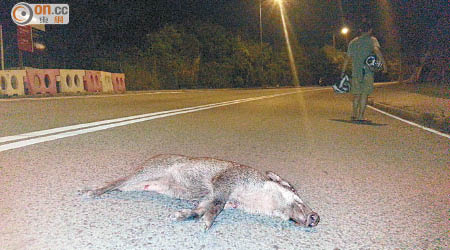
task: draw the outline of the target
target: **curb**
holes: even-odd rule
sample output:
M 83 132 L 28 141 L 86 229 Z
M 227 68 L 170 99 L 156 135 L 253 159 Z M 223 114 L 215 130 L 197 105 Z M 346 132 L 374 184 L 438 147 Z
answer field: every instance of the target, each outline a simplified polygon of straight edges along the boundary
M 441 132 L 449 134 L 450 132 L 450 117 L 438 119 L 436 115 L 431 113 L 420 113 L 403 110 L 399 108 L 390 106 L 385 104 L 379 103 L 369 99 L 368 104 L 374 107 L 405 119 L 415 122 L 426 127 L 438 130 Z

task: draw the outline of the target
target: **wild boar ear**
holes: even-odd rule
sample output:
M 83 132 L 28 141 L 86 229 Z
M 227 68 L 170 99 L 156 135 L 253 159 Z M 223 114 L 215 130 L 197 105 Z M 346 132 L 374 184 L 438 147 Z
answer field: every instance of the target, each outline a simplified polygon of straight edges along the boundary
M 266 174 L 269 179 L 275 182 L 279 182 L 281 179 L 281 177 L 276 174 L 275 173 L 270 171 L 266 171 Z
M 274 173 L 270 171 L 267 171 L 266 174 L 268 178 L 272 181 L 276 182 L 285 187 L 291 190 L 294 190 L 294 188 L 286 181 L 281 178 L 281 177 Z

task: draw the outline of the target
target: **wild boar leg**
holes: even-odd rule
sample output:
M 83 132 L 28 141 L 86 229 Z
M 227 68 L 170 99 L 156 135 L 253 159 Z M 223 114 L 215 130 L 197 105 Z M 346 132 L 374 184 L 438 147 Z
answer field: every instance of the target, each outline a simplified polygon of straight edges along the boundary
M 107 184 L 106 186 L 96 189 L 92 190 L 88 189 L 81 190 L 80 193 L 87 196 L 88 197 L 92 197 L 92 198 L 101 196 L 102 194 L 118 189 L 121 185 L 129 180 L 129 176 L 128 176 L 116 180 Z
M 194 218 L 196 219 L 202 217 L 207 210 L 210 205 L 208 204 L 212 203 L 208 200 L 203 200 L 205 201 L 201 201 L 194 209 L 184 209 L 179 211 L 175 213 L 174 218 L 178 221 L 186 220 L 189 219 Z
M 205 225 L 205 230 L 207 230 L 209 229 L 220 212 L 222 212 L 226 203 L 222 200 L 219 200 L 217 199 L 210 203 L 208 208 L 204 214 L 202 218 L 202 220 Z

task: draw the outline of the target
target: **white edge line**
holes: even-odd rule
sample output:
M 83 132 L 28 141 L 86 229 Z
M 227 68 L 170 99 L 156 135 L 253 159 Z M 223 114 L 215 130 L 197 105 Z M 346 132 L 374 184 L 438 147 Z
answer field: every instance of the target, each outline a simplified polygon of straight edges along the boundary
M 150 120 L 188 113 L 236 104 L 281 96 L 295 94 L 305 92 L 319 91 L 324 89 L 312 89 L 314 90 L 299 91 L 256 97 L 235 100 L 212 104 L 203 105 L 194 107 L 172 110 L 136 116 L 133 118 L 128 117 L 116 119 L 115 120 L 120 122 L 94 127 L 86 128 L 78 130 L 62 133 L 26 140 L 0 145 L 0 152 L 23 147 L 43 142 L 51 141 L 59 139 L 83 134 L 107 129 L 131 124 Z M 70 130 L 76 127 L 80 128 L 87 127 L 88 124 L 81 124 L 77 125 L 65 127 L 59 132 Z M 90 123 L 91 125 L 95 123 L 98 125 L 107 123 L 104 121 Z M 32 134 L 35 136 L 40 132 L 45 132 L 43 131 L 38 131 L 27 134 Z M 45 130 L 46 132 L 50 131 L 55 132 L 58 128 L 55 129 Z M 109 124 L 111 120 L 107 120 Z M 135 118 L 137 117 L 143 117 L 141 118 Z M 24 135 L 18 135 L 17 137 Z M 71 127 L 71 129 L 66 128 Z
M 378 109 L 370 105 L 368 105 L 368 107 L 376 111 L 388 116 L 406 123 L 410 125 L 415 126 L 430 132 L 447 138 L 450 139 L 450 135 L 440 132 L 430 128 L 424 126 L 404 119 L 391 114 L 384 111 Z

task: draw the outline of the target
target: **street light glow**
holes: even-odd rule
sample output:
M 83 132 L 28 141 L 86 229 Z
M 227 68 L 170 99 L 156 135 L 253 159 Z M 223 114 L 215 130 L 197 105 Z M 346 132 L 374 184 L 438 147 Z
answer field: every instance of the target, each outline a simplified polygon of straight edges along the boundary
M 344 27 L 341 29 L 341 33 L 344 35 L 347 35 L 349 31 L 348 27 Z
M 275 0 L 279 5 L 280 11 L 285 37 L 288 53 L 288 55 L 291 67 L 292 75 L 293 75 L 294 85 L 298 87 L 299 86 L 299 82 L 297 70 L 292 50 L 287 27 L 285 13 L 283 5 L 283 1 L 279 0 Z
M 46 48 L 46 46 L 44 44 L 40 43 L 35 43 L 34 45 L 36 49 L 41 50 L 47 49 Z

